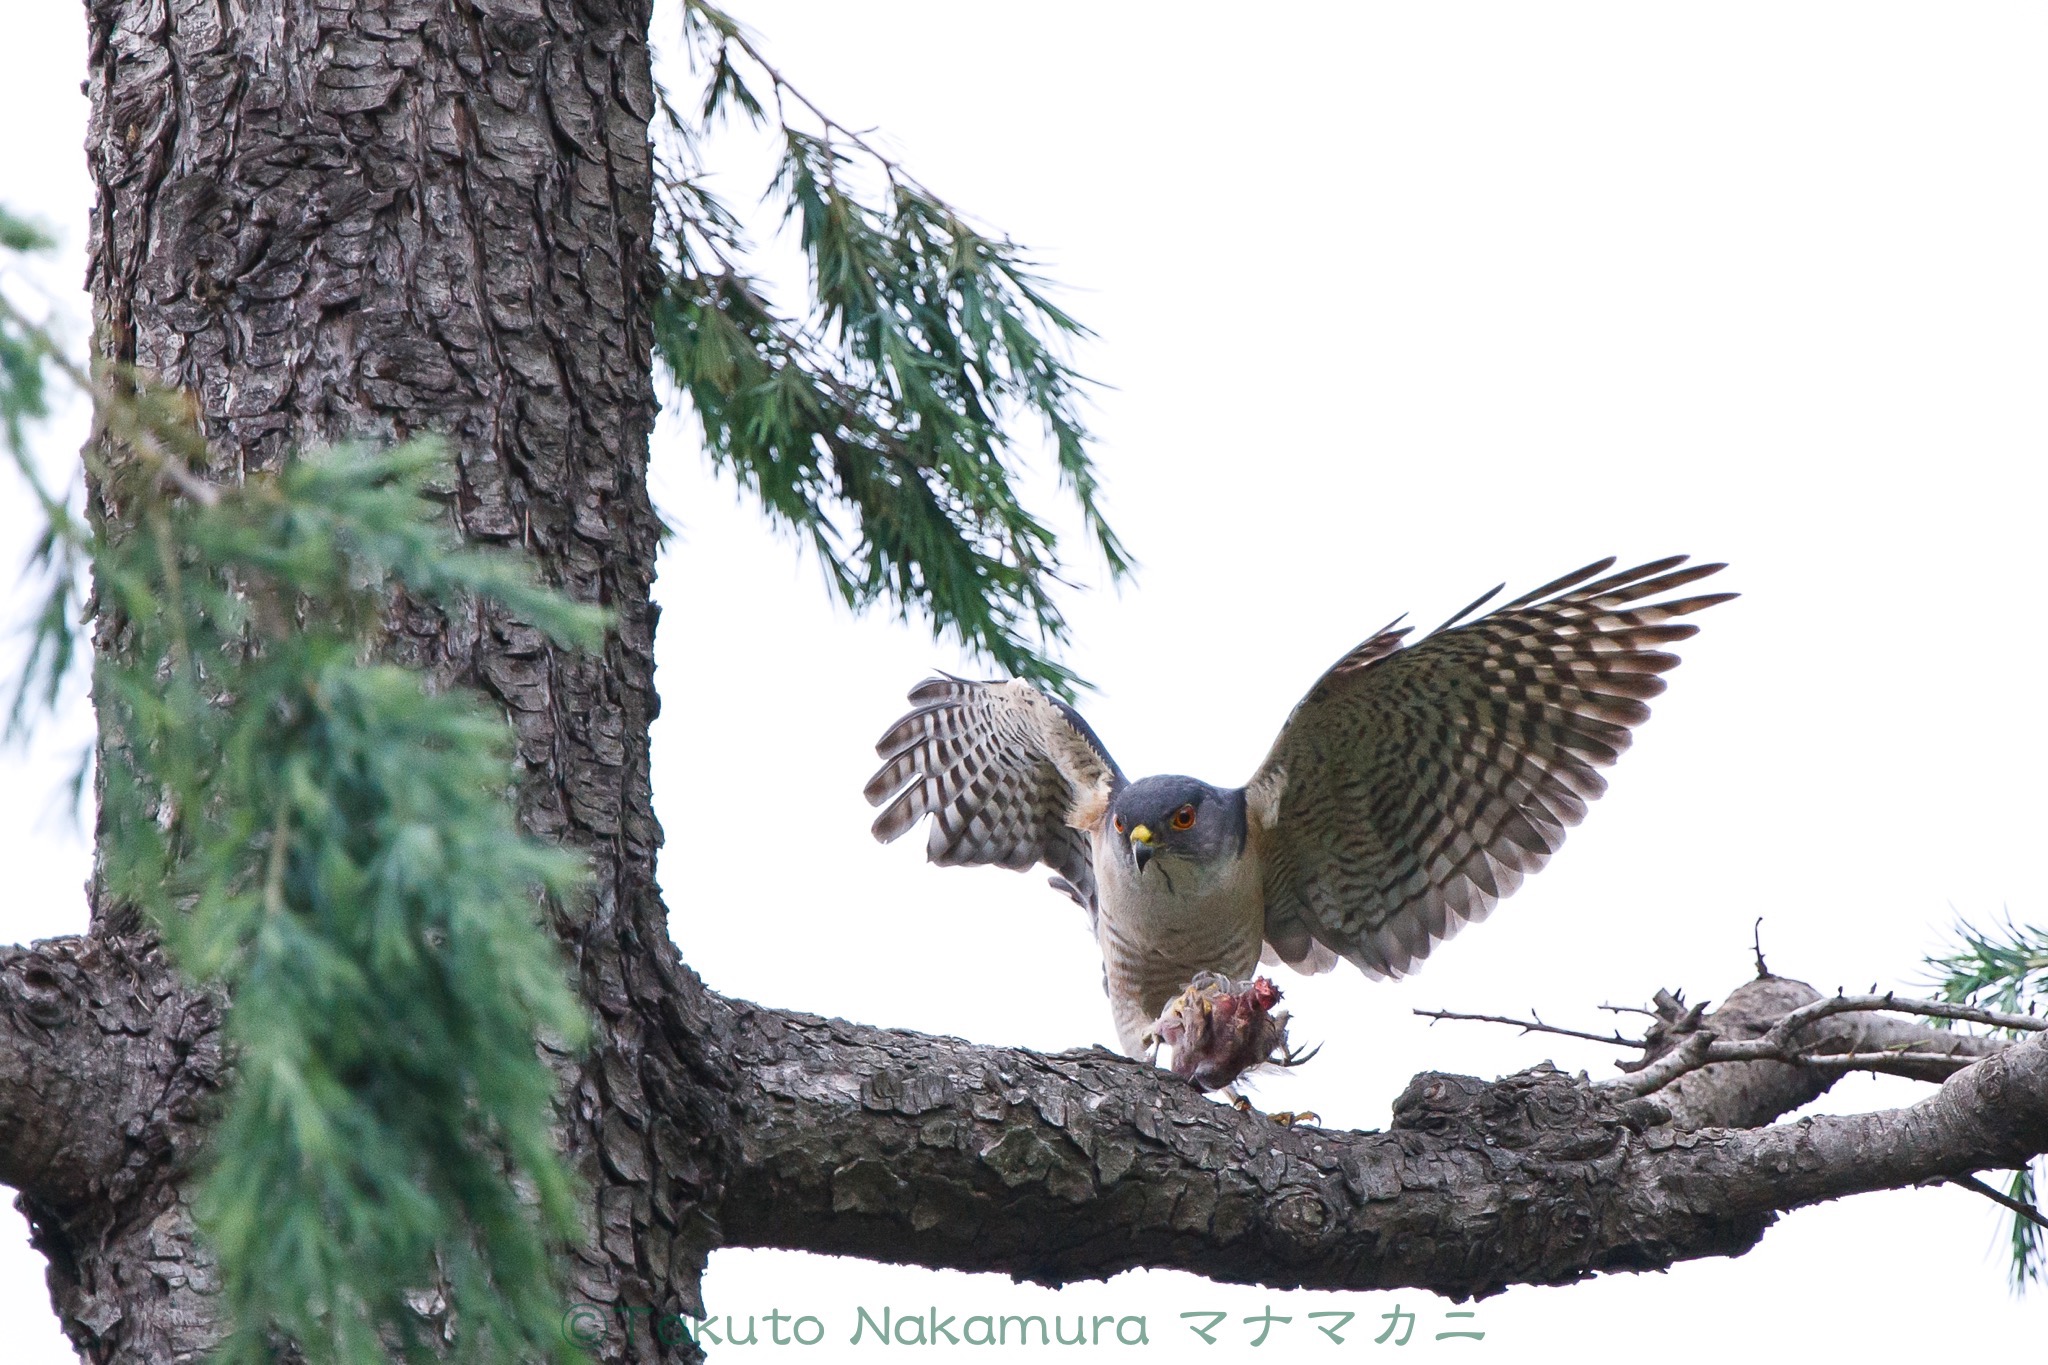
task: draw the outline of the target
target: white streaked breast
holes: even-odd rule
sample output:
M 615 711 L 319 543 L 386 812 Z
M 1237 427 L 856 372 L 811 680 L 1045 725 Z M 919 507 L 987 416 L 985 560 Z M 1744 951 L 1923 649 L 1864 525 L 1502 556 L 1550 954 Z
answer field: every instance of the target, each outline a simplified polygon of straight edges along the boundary
M 1161 854 L 1140 878 L 1108 840 L 1099 841 L 1095 867 L 1098 890 L 1097 938 L 1105 963 L 1106 983 L 1120 1040 L 1127 1055 L 1144 1056 L 1143 1034 L 1171 998 L 1200 970 L 1217 971 L 1235 979 L 1249 976 L 1257 962 L 1263 937 L 1263 905 L 1256 862 L 1249 845 L 1244 856 L 1203 878 L 1194 866 Z

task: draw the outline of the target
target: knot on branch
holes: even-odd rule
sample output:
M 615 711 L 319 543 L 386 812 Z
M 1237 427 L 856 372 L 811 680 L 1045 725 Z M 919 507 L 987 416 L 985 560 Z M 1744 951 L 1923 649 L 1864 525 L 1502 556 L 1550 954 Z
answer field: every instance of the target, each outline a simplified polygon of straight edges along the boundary
M 1718 1008 L 1709 1012 L 1710 1000 L 1687 1004 L 1683 991 L 1658 990 L 1652 1000 L 1652 1021 L 1644 1031 L 1644 1056 L 1618 1063 L 1624 1073 L 1640 1072 L 1677 1050 L 1688 1049 L 1694 1054 L 1686 1069 L 1704 1063 L 1715 1041 L 1762 1038 L 1789 1013 L 1820 998 L 1817 992 L 1804 982 L 1761 974 L 1733 990 Z
M 43 1029 L 55 1029 L 77 1016 L 85 996 L 84 977 L 75 962 L 71 943 L 0 950 L 0 998 L 7 1009 Z
M 1545 1160 L 1583 1161 L 1612 1152 L 1624 1132 L 1636 1134 L 1670 1121 L 1668 1109 L 1653 1098 L 1626 1098 L 1599 1089 L 1546 1063 L 1490 1083 L 1474 1077 L 1428 1072 L 1416 1075 L 1393 1106 L 1392 1131 L 1417 1132 L 1488 1148 L 1502 1149 Z
M 1644 1033 L 1652 1059 L 1676 1045 L 1685 1037 L 1699 1030 L 1710 1003 L 1706 999 L 1687 1006 L 1683 992 L 1659 988 L 1652 1000 L 1653 1020 Z

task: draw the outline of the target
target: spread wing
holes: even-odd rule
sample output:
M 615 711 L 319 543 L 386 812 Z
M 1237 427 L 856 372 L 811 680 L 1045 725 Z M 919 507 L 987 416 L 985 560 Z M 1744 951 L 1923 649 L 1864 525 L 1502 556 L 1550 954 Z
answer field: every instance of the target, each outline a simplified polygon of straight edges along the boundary
M 1246 792 L 1254 837 L 1260 839 L 1268 942 L 1287 961 L 1326 966 L 1331 949 L 1373 976 L 1402 976 L 1465 923 L 1480 919 L 1548 860 L 1606 786 L 1598 770 L 1615 762 L 1679 658 L 1657 648 L 1693 635 L 1698 627 L 1673 621 L 1736 595 L 1714 594 L 1648 602 L 1720 570 L 1720 563 L 1687 567 L 1680 555 L 1590 581 L 1613 566 L 1613 558 L 1585 567 L 1461 626 L 1498 588 L 1409 649 L 1401 646 L 1406 630 L 1384 630 L 1338 661 L 1297 706 Z
M 929 860 L 940 865 L 989 864 L 1020 870 L 1042 862 L 1058 874 L 1056 881 L 1094 916 L 1095 893 L 1089 832 L 1104 818 L 1111 795 L 1126 780 L 1078 712 L 1024 682 L 977 682 L 943 677 L 924 680 L 908 696 L 914 707 L 876 745 L 884 764 L 864 788 L 870 805 L 887 804 L 872 826 L 878 841 L 893 841 L 927 814 L 932 815 L 927 851 Z

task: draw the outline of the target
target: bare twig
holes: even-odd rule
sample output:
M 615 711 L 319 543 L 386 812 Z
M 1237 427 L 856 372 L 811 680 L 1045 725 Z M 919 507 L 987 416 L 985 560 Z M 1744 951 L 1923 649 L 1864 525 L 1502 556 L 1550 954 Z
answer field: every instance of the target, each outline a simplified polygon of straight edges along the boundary
M 2048 1031 L 2048 1018 L 2007 1013 L 1947 1002 L 1900 997 L 1892 991 L 1880 994 L 1842 995 L 1823 999 L 1789 1013 L 1772 1031 L 1773 1035 L 1787 1035 L 1819 1019 L 1846 1012 L 1881 1011 L 1914 1014 L 2026 1031 Z
M 878 163 L 891 182 L 906 185 L 929 198 L 936 198 L 894 159 L 884 154 L 865 139 L 862 134 L 830 116 L 769 62 L 742 25 L 715 7 L 700 0 L 688 0 L 687 8 L 695 11 L 719 36 L 720 42 L 738 47 L 770 80 L 778 107 L 778 121 L 787 127 L 787 119 L 781 107 L 785 95 L 808 111 L 826 131 L 828 139 L 834 132 Z
M 1765 960 L 1760 941 L 1760 928 L 1763 916 L 1758 916 L 1753 925 L 1753 947 L 1757 977 L 1765 977 L 1770 975 Z
M 1974 1176 L 1950 1177 L 1945 1182 L 1974 1191 L 1993 1201 L 2042 1228 L 2048 1228 L 2048 1216 L 2027 1202 L 2012 1197 L 1987 1184 Z
M 1712 1034 L 1703 1030 L 1684 1035 L 1672 1050 L 1623 1076 L 1594 1083 L 1596 1088 L 1636 1096 L 1648 1095 L 1668 1085 L 1683 1075 L 1707 1064 L 1709 1050 L 1714 1045 Z
M 1648 1040 L 1623 1037 L 1617 1031 L 1609 1035 L 1604 1035 L 1547 1024 L 1532 1012 L 1529 1020 L 1502 1016 L 1435 1010 L 1416 1009 L 1412 1013 L 1436 1021 L 1447 1020 L 1497 1023 L 1517 1027 L 1524 1033 L 1543 1033 L 1582 1039 L 1594 1042 L 1641 1049 L 1649 1046 Z

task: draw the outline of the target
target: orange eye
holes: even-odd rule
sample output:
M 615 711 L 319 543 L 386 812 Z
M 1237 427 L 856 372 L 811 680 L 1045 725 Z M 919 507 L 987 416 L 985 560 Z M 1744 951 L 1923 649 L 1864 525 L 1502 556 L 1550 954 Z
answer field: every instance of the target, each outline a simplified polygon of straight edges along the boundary
M 1113 826 L 1116 833 L 1121 834 L 1126 833 L 1126 823 L 1122 816 L 1113 818 Z
M 1174 812 L 1170 819 L 1171 827 L 1176 830 L 1185 830 L 1191 828 L 1196 818 L 1196 811 L 1193 804 L 1183 806 Z

